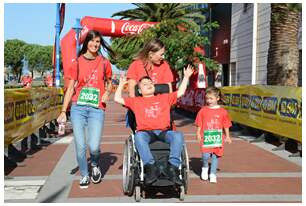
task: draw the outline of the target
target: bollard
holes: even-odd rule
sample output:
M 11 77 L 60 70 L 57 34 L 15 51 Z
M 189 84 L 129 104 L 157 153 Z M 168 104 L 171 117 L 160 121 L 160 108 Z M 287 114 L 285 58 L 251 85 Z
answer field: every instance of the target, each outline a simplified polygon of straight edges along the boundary
M 7 156 L 11 161 L 16 163 L 17 166 L 26 166 L 24 165 L 26 164 L 22 163 L 27 156 L 26 155 L 26 154 L 16 149 L 13 145 L 14 144 L 10 144 L 8 147 L 8 156 Z
M 41 139 L 46 139 L 47 138 L 47 134 L 45 130 L 44 126 L 40 128 L 39 129 L 39 133 L 38 137 Z
M 40 141 L 38 136 L 34 133 L 31 134 L 31 138 L 30 145 L 31 151 L 39 150 L 43 148 L 40 144 Z
M 250 141 L 250 143 L 262 142 L 266 140 L 265 139 L 266 133 L 262 133 L 260 136 L 255 139 Z

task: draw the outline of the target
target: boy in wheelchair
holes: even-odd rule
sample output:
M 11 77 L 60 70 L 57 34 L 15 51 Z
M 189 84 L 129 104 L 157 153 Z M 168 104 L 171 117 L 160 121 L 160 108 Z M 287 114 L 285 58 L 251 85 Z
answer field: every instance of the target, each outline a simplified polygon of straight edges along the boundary
M 193 68 L 189 65 L 184 70 L 184 77 L 177 91 L 172 93 L 166 94 L 154 95 L 155 91 L 155 87 L 150 77 L 146 76 L 142 77 L 138 82 L 139 92 L 143 96 L 139 97 L 122 97 L 122 91 L 124 86 L 127 82 L 126 78 L 121 77 L 118 87 L 115 93 L 114 101 L 115 101 L 131 109 L 135 114 L 137 126 L 135 136 L 135 144 L 140 157 L 142 159 L 146 173 L 145 178 L 145 184 L 149 185 L 156 181 L 159 174 L 159 171 L 149 147 L 149 143 L 155 139 L 159 139 L 170 144 L 170 153 L 167 168 L 169 179 L 177 185 L 182 185 L 182 182 L 179 178 L 179 166 L 181 163 L 181 159 L 180 159 L 184 141 L 183 135 L 181 132 L 169 130 L 170 126 L 170 107 L 177 102 L 177 98 L 183 96 L 186 90 L 189 78 L 193 72 Z

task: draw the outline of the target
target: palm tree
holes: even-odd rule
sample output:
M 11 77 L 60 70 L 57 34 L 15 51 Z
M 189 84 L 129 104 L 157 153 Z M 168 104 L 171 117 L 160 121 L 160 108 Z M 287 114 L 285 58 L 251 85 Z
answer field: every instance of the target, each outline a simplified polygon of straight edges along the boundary
M 195 8 L 194 4 L 167 3 L 134 3 L 136 8 L 118 12 L 114 13 L 112 17 L 118 16 L 122 17 L 120 19 L 134 20 L 143 21 L 160 22 L 164 20 L 175 19 L 180 19 L 183 21 L 189 21 L 198 20 L 205 21 L 205 16 L 200 13 L 204 11 L 205 13 L 206 9 L 201 8 Z
M 218 27 L 217 23 L 206 22 L 206 18 L 204 14 L 209 11 L 205 8 L 197 8 L 196 4 L 165 3 L 134 3 L 135 8 L 114 13 L 111 17 L 120 17 L 120 19 L 141 21 L 160 22 L 157 27 L 150 28 L 148 32 L 146 31 L 139 35 L 130 35 L 119 38 L 112 38 L 112 42 L 111 44 L 113 51 L 115 51 L 117 55 L 117 59 L 110 58 L 111 62 L 121 69 L 126 69 L 131 62 L 133 57 L 147 40 L 156 37 L 160 38 L 165 43 L 167 48 L 171 49 L 171 44 L 175 44 L 179 47 L 182 47 L 183 39 L 188 39 L 190 34 L 194 35 L 194 37 L 186 44 L 191 46 L 191 51 L 185 50 L 184 54 L 180 52 L 178 48 L 174 51 L 170 51 L 165 54 L 166 58 L 173 68 L 179 68 L 178 64 L 172 56 L 178 55 L 184 57 L 193 52 L 191 45 L 199 45 L 208 44 L 204 37 L 201 39 L 197 38 L 200 34 L 200 27 L 206 24 L 213 25 L 207 28 L 213 29 Z M 188 32 L 191 34 L 184 33 L 186 34 L 181 41 L 174 43 L 175 40 L 169 38 L 178 38 L 180 32 Z M 192 43 L 196 41 L 199 43 Z
M 298 35 L 299 27 L 301 19 L 301 4 L 286 4 L 284 3 L 280 4 L 276 3 L 271 5 L 271 23 L 270 28 L 271 36 L 269 50 L 268 54 L 267 75 L 267 85 L 297 86 L 298 82 L 299 53 L 298 46 Z

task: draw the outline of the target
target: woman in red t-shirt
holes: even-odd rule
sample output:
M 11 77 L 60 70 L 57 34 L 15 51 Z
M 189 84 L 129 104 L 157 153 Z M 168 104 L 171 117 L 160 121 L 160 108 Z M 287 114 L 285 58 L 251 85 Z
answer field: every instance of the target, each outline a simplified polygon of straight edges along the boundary
M 130 98 L 135 96 L 135 87 L 141 78 L 145 76 L 149 76 L 152 80 L 154 84 L 168 84 L 169 88 L 169 92 L 172 92 L 172 83 L 174 79 L 172 72 L 169 65 L 166 60 L 164 60 L 165 47 L 163 43 L 158 39 L 153 39 L 144 45 L 143 49 L 139 52 L 135 59 L 131 64 L 128 69 L 127 74 L 129 94 Z
M 217 182 L 216 176 L 218 161 L 219 157 L 223 156 L 224 141 L 230 143 L 231 143 L 231 139 L 229 133 L 229 128 L 232 125 L 230 119 L 226 110 L 217 104 L 220 99 L 220 90 L 214 87 L 209 87 L 211 88 L 207 88 L 205 97 L 207 106 L 202 107 L 198 113 L 196 118 L 195 123 L 197 127 L 197 137 L 199 141 L 201 146 L 203 166 L 202 168 L 201 177 L 204 180 L 208 180 L 208 161 L 211 156 L 211 168 L 209 178 L 210 178 L 210 182 L 215 183 Z
M 105 104 L 108 99 L 112 89 L 111 79 L 112 73 L 111 65 L 108 59 L 102 56 L 100 52 L 101 46 L 113 55 L 112 51 L 104 41 L 100 33 L 96 31 L 89 31 L 86 37 L 81 50 L 76 61 L 75 61 L 70 69 L 70 73 L 66 74 L 69 80 L 67 90 L 65 94 L 64 101 L 61 113 L 57 120 L 60 123 L 65 123 L 67 119 L 66 115 L 66 111 L 70 101 L 72 101 L 71 111 L 70 111 L 74 137 L 77 160 L 80 170 L 81 176 L 80 183 L 80 188 L 87 188 L 89 184 L 89 178 L 86 154 L 85 128 L 87 127 L 87 140 L 89 148 L 91 161 L 92 170 L 91 179 L 93 183 L 99 183 L 101 179 L 101 172 L 98 164 L 100 153 L 100 145 L 104 122 Z

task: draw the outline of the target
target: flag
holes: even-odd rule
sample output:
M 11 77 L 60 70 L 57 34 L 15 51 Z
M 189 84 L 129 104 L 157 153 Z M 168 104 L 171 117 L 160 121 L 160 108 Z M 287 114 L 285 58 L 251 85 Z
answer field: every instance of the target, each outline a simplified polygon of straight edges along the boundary
M 65 11 L 65 3 L 61 3 L 60 6 L 60 8 L 58 12 L 59 12 L 60 20 L 60 29 L 59 34 L 60 34 L 62 30 L 64 25 Z M 53 48 L 52 61 L 52 65 L 54 69 L 53 72 L 53 77 L 55 80 L 56 66 L 56 33 L 55 35 L 55 39 L 54 43 L 55 41 Z M 56 15 L 58 15 L 57 13 Z
M 61 3 L 60 8 L 60 34 L 62 30 L 64 25 L 65 11 L 65 3 Z

